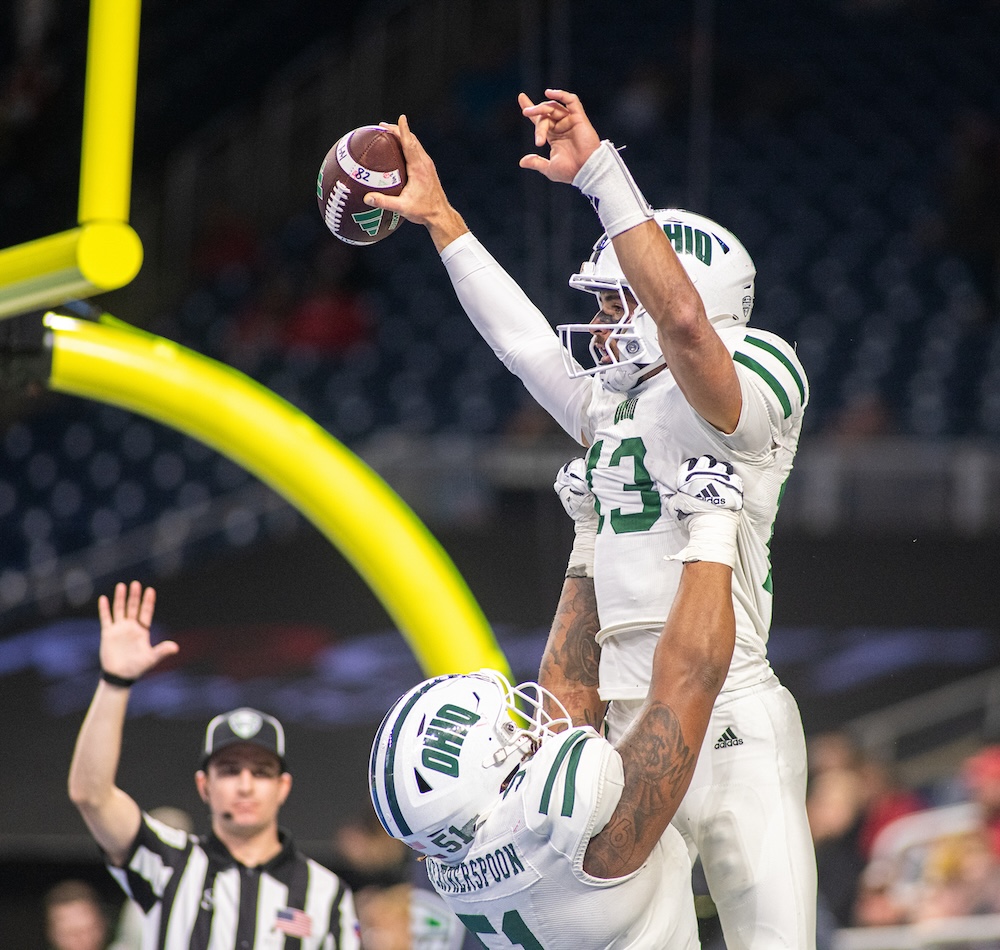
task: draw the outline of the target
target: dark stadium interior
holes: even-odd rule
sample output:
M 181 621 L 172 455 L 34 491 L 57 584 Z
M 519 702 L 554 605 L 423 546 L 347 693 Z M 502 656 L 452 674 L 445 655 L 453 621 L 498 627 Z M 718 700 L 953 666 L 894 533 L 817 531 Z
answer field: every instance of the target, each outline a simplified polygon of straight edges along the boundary
M 290 401 L 369 463 L 415 508 L 463 574 L 518 675 L 534 677 L 573 532 L 549 486 L 558 464 L 578 453 L 472 330 L 422 229 L 410 223 L 377 247 L 348 249 L 326 231 L 315 204 L 315 170 L 342 131 L 405 113 L 433 157 L 454 205 L 553 321 L 590 319 L 592 304 L 565 285 L 599 233 L 585 201 L 516 167 L 531 141 L 514 97 L 552 84 L 578 91 L 600 133 L 624 146 L 634 177 L 656 205 L 690 207 L 727 224 L 751 251 L 759 272 L 753 322 L 793 341 L 812 384 L 800 455 L 773 538 L 775 601 L 771 662 L 801 705 L 807 735 L 844 728 L 895 704 L 1000 669 L 1000 607 L 992 586 L 1000 545 L 1000 5 L 992 0 L 774 0 L 498 3 L 147 0 L 142 9 L 132 218 L 147 253 L 135 284 L 94 301 L 118 317 L 235 367 Z M 0 931 L 35 941 L 41 892 L 67 874 L 92 879 L 111 903 L 120 900 L 64 791 L 71 746 L 97 676 L 95 599 L 117 580 L 137 577 L 159 589 L 158 630 L 181 643 L 182 654 L 134 692 L 120 783 L 146 805 L 176 804 L 200 814 L 192 782 L 200 728 L 217 709 L 256 703 L 285 720 L 296 781 L 286 821 L 323 858 L 335 827 L 367 808 L 364 769 L 371 736 L 386 706 L 421 673 L 380 603 L 343 557 L 302 515 L 230 460 L 177 431 L 124 410 L 0 381 L 0 739 L 6 779 L 0 830 Z M 84 5 L 51 0 L 43 38 L 26 53 L 11 4 L 0 22 L 0 248 L 72 226 L 77 193 L 86 23 Z M 892 753 L 914 785 L 932 797 L 973 743 L 1000 740 L 997 697 L 900 737 Z M 699 112 L 696 58 L 708 38 L 711 89 Z M 0 320 L 0 335 L 32 319 Z

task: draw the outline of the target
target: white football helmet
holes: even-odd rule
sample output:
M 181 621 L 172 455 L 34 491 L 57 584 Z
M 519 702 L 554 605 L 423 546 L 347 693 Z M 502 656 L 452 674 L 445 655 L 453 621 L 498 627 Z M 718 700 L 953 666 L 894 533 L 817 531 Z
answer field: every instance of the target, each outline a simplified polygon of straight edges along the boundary
M 543 738 L 571 724 L 569 715 L 555 697 L 537 683 L 524 683 L 514 688 L 500 672 L 486 669 L 470 674 L 441 676 L 424 681 L 404 694 L 387 713 L 375 737 L 370 757 L 369 790 L 375 811 L 386 832 L 427 856 L 457 864 L 468 854 L 476 831 L 497 803 L 504 782 L 525 758 L 532 756 Z M 562 714 L 554 720 L 542 708 L 544 699 Z
M 639 300 L 630 317 L 626 289 L 635 297 L 622 270 L 611 241 L 605 233 L 596 243 L 591 256 L 569 280 L 570 287 L 595 294 L 611 291 L 619 295 L 626 314 L 612 330 L 608 340 L 617 340 L 617 346 L 597 347 L 593 323 L 559 325 L 557 329 L 563 342 L 567 370 L 572 377 L 602 373 L 606 388 L 623 392 L 632 387 L 641 376 L 663 363 L 655 325 Z M 663 209 L 654 212 L 654 218 L 671 241 L 681 263 L 701 296 L 709 321 L 718 326 L 746 324 L 753 309 L 755 268 L 749 253 L 732 232 L 708 218 L 681 209 Z M 575 360 L 571 341 L 580 333 L 587 333 L 594 365 L 585 367 Z

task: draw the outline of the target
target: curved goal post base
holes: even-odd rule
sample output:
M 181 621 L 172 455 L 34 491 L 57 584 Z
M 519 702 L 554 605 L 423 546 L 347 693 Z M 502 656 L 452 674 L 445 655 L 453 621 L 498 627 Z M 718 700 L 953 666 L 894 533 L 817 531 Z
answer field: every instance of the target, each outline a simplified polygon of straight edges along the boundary
M 50 389 L 119 406 L 184 432 L 238 463 L 289 501 L 338 548 L 366 582 L 401 631 L 427 676 L 492 667 L 508 673 L 507 663 L 482 612 L 448 555 L 407 505 L 370 467 L 301 411 L 271 391 L 236 370 L 172 342 L 129 326 L 106 314 L 97 323 L 51 312 L 44 317 L 51 352 Z

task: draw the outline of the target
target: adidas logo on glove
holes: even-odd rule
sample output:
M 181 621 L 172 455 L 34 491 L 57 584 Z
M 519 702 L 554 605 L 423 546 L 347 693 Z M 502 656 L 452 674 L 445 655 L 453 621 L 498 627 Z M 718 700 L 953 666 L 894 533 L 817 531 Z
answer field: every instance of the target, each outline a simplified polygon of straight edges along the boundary
M 717 490 L 714 484 L 710 483 L 693 497 L 714 505 L 725 505 L 726 501 Z

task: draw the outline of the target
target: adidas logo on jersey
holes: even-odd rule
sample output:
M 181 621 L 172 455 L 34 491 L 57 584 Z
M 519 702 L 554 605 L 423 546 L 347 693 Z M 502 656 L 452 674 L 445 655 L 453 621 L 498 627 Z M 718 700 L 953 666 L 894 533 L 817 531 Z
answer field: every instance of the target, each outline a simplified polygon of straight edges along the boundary
M 728 727 L 714 745 L 715 749 L 729 748 L 744 744 L 743 740 L 736 736 L 731 727 Z
M 708 503 L 715 505 L 725 505 L 725 499 L 721 497 L 714 484 L 710 483 L 694 496 L 697 498 Z

